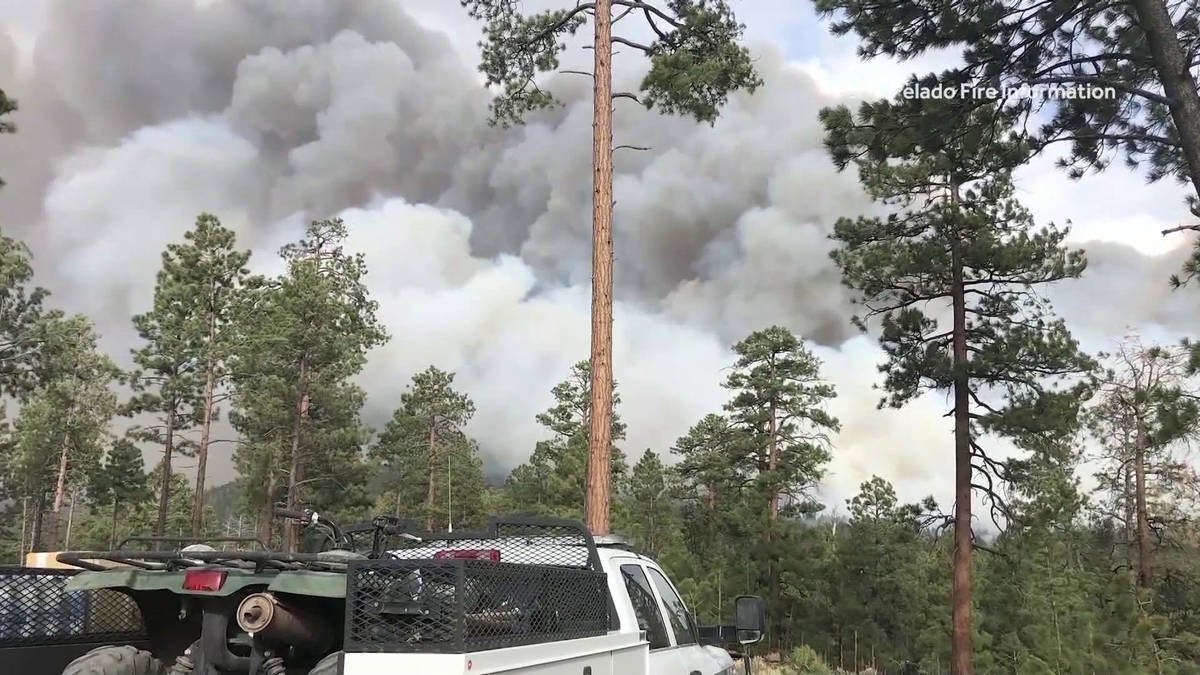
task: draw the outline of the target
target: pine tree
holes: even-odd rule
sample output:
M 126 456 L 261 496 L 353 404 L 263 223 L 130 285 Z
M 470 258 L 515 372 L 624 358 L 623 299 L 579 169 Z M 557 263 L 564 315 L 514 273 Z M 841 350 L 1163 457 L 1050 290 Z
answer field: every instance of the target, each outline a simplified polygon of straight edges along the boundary
M 781 514 L 799 514 L 813 510 L 810 493 L 824 474 L 823 466 L 830 460 L 831 434 L 839 431 L 840 423 L 824 407 L 836 395 L 834 388 L 821 377 L 819 361 L 790 330 L 774 326 L 754 333 L 732 347 L 738 357 L 724 386 L 734 394 L 725 407 L 733 424 L 741 429 L 740 443 L 727 449 L 734 456 L 730 463 L 750 467 L 767 520 L 761 528 L 765 546 L 763 562 L 770 585 L 771 615 L 778 633 L 782 615 L 780 570 L 775 561 L 780 557 L 778 520 Z
M 510 507 L 516 510 L 563 517 L 580 518 L 584 515 L 591 424 L 590 367 L 588 360 L 573 365 L 568 378 L 551 389 L 556 404 L 536 417 L 539 423 L 553 434 L 552 438 L 538 442 L 529 461 L 513 470 L 506 484 L 506 493 Z M 614 444 L 609 450 L 611 457 L 609 486 L 615 494 L 619 494 L 627 472 L 627 464 L 624 454 L 614 443 L 625 438 L 626 427 L 614 407 L 609 437 Z M 620 404 L 620 397 L 614 382 L 613 399 L 615 407 Z
M 129 375 L 129 385 L 134 393 L 122 408 L 122 414 L 135 419 L 142 415 L 152 415 L 153 423 L 135 424 L 127 434 L 136 442 L 153 444 L 162 448 L 159 494 L 159 516 L 154 531 L 157 536 L 164 536 L 168 516 L 173 459 L 178 455 L 194 456 L 195 442 L 184 434 L 194 427 L 200 402 L 200 382 L 198 378 L 197 340 L 194 317 L 198 309 L 180 253 L 181 245 L 172 244 L 161 255 L 162 266 L 157 274 L 151 311 L 133 317 L 133 324 L 145 346 L 132 350 L 135 367 Z
M 591 371 L 591 412 L 587 520 L 592 531 L 606 534 L 609 529 L 611 418 L 613 414 L 612 337 L 613 256 L 612 239 L 613 101 L 626 98 L 666 113 L 686 115 L 712 123 L 731 93 L 742 88 L 752 92 L 761 84 L 748 50 L 738 44 L 744 31 L 726 0 L 671 0 L 663 4 L 646 0 L 596 0 L 525 17 L 519 5 L 505 0 L 460 0 L 472 18 L 484 22 L 481 67 L 488 87 L 501 86 L 504 92 L 492 102 L 492 122 L 506 125 L 520 123 L 528 113 L 558 105 L 557 98 L 536 83 L 537 76 L 559 70 L 566 37 L 575 35 L 592 15 L 594 24 L 593 57 L 593 212 L 592 233 L 593 269 Z M 637 93 L 612 91 L 612 59 L 616 43 L 642 54 L 650 64 Z M 631 15 L 654 33 L 655 40 L 647 45 L 612 33 L 615 24 Z
M 1120 505 L 1122 513 L 1115 514 L 1125 524 L 1126 542 L 1135 550 L 1138 582 L 1145 587 L 1150 586 L 1153 578 L 1154 557 L 1150 519 L 1152 512 L 1167 506 L 1154 498 L 1166 487 L 1180 482 L 1187 467 L 1171 454 L 1174 447 L 1193 439 L 1200 433 L 1200 409 L 1195 398 L 1186 389 L 1188 355 L 1184 349 L 1144 344 L 1131 336 L 1106 360 L 1109 367 L 1100 381 L 1098 404 L 1090 410 L 1091 431 L 1107 460 L 1100 474 L 1101 485 Z
M 116 411 L 116 399 L 110 388 L 120 373 L 109 358 L 96 351 L 96 336 L 89 320 L 79 315 L 66 318 L 45 320 L 39 326 L 40 359 L 33 373 L 37 386 L 22 404 L 21 415 L 16 424 L 16 455 L 11 464 L 15 467 L 22 494 L 34 511 L 32 539 L 37 550 L 49 543 L 43 531 L 43 512 L 49 509 L 58 518 L 70 493 L 78 493 L 86 488 L 99 465 L 111 420 Z M 56 531 L 51 537 L 57 541 Z
M 309 496 L 360 502 L 364 495 L 353 487 L 362 473 L 361 450 L 367 434 L 358 417 L 366 394 L 348 381 L 362 370 L 368 350 L 388 340 L 375 315 L 377 303 L 370 299 L 363 279 L 367 272 L 363 256 L 345 253 L 346 225 L 339 219 L 312 222 L 302 240 L 284 247 L 280 253 L 287 265 L 287 273 L 279 278 L 247 281 L 247 291 L 238 302 L 239 335 L 232 356 L 233 379 L 239 410 L 230 419 L 245 441 L 234 456 L 248 484 L 256 487 L 260 532 L 265 540 L 271 540 L 273 504 L 286 485 L 286 507 L 298 510 Z M 295 552 L 300 537 L 297 523 L 285 529 L 285 548 Z
M 470 398 L 453 388 L 454 374 L 431 367 L 413 377 L 412 384 L 401 397 L 402 407 L 396 411 L 370 452 L 392 473 L 395 487 L 393 507 L 397 516 L 423 515 L 427 528 L 433 531 L 438 525 L 449 526 L 484 522 L 486 518 L 482 512 L 485 483 L 476 445 L 465 433 L 464 428 L 474 413 L 474 405 Z
M 116 549 L 118 523 L 123 514 L 129 509 L 147 501 L 151 492 L 148 485 L 141 450 L 129 439 L 122 438 L 112 440 L 103 465 L 94 478 L 89 489 L 89 495 L 94 505 L 111 510 L 111 528 L 108 543 L 108 550 Z
M 1047 101 L 1021 96 L 1003 102 L 1008 112 L 1023 116 L 1052 111 L 1051 121 L 1033 128 L 1039 148 L 1070 140 L 1071 155 L 1059 164 L 1077 178 L 1089 169 L 1103 170 L 1116 154 L 1124 155 L 1129 165 L 1145 167 L 1150 181 L 1170 176 L 1189 183 L 1200 195 L 1200 94 L 1197 90 L 1194 59 L 1188 58 L 1200 34 L 1190 9 L 1179 11 L 1163 0 L 1137 0 L 1121 6 L 1075 0 L 1033 9 L 1016 0 L 956 0 L 951 3 L 909 0 L 898 3 L 862 3 L 849 0 L 817 0 L 819 15 L 837 18 L 831 28 L 837 36 L 853 32 L 863 40 L 863 56 L 887 55 L 909 59 L 933 50 L 962 48 L 965 56 L 965 66 L 928 78 L 952 85 L 1001 88 L 1064 87 L 1076 93 Z M 978 96 L 973 106 L 947 110 L 955 127 L 965 122 L 968 107 L 981 112 L 992 108 L 990 101 Z M 1195 212 L 1200 213 L 1195 194 L 1189 199 Z
M 163 446 L 166 471 L 159 486 L 160 529 L 166 526 L 168 489 L 173 456 L 180 454 L 198 456 L 196 487 L 192 500 L 193 525 L 198 535 L 201 522 L 211 425 L 217 418 L 218 389 L 225 376 L 224 363 L 229 348 L 227 330 L 231 317 L 233 297 L 247 275 L 248 252 L 235 251 L 235 235 L 210 214 L 201 214 L 183 242 L 169 245 L 162 255 L 162 267 L 157 277 L 153 310 L 134 318 L 134 325 L 147 344 L 133 354 L 136 367 L 130 382 L 135 394 L 125 408 L 126 415 L 154 414 L 158 419 L 153 427 L 138 426 L 133 432 L 134 439 Z M 185 432 L 200 426 L 199 443 L 185 436 Z
M 663 462 L 660 456 L 648 448 L 631 469 L 627 487 L 623 519 L 625 523 L 623 530 L 632 536 L 640 549 L 673 572 L 673 563 L 679 565 L 686 553 L 682 551 L 681 522 L 678 516 L 676 504 L 679 489 L 675 476 Z
M 41 287 L 30 287 L 34 274 L 31 255 L 25 243 L 0 235 L 0 395 L 12 398 L 20 398 L 30 393 L 38 385 L 34 371 L 45 358 L 41 351 L 47 337 L 47 328 L 63 327 L 58 320 L 62 313 L 45 311 L 42 304 L 50 293 Z
M 1065 421 L 1079 403 L 1079 391 L 1053 389 L 1053 382 L 1082 376 L 1093 367 L 1061 320 L 1055 319 L 1038 289 L 1060 280 L 1079 277 L 1085 266 L 1083 254 L 1063 246 L 1067 231 L 1051 226 L 1036 228 L 1029 213 L 1016 202 L 1009 169 L 1024 158 L 1027 149 L 1010 135 L 999 113 L 956 100 L 901 99 L 864 105 L 857 116 L 844 106 L 821 111 L 828 145 L 839 169 L 854 163 L 870 196 L 898 211 L 886 218 L 839 219 L 832 236 L 842 244 L 832 255 L 866 311 L 856 321 L 865 329 L 868 318 L 882 319 L 880 343 L 888 359 L 880 366 L 887 396 L 880 404 L 900 408 L 927 391 L 952 392 L 955 435 L 955 548 L 953 594 L 952 673 L 966 675 L 972 673 L 970 595 L 972 538 L 971 491 L 982 485 L 992 503 L 1003 503 L 999 491 L 977 481 L 1003 477 L 1003 469 L 979 444 L 981 433 L 1018 437 Z M 944 129 L 947 120 L 966 120 L 959 127 Z M 951 327 L 943 327 L 947 303 Z M 924 128 L 905 127 L 917 119 Z

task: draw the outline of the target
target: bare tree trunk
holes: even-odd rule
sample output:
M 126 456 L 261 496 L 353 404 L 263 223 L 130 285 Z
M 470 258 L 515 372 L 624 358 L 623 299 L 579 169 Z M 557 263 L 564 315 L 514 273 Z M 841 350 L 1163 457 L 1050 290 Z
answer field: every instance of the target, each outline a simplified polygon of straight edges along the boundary
M 1145 457 L 1149 442 L 1142 410 L 1136 411 L 1136 432 L 1135 451 L 1133 464 L 1136 502 L 1137 570 L 1138 586 L 1150 587 L 1153 577 L 1153 565 L 1148 518 L 1146 491 L 1146 476 Z
M 1197 89 L 1197 83 L 1190 70 L 1190 59 L 1182 46 L 1165 0 L 1132 0 L 1132 6 L 1147 40 L 1147 44 L 1169 103 L 1170 112 L 1179 136 L 1181 149 L 1189 168 L 1190 180 L 1198 198 L 1200 198 L 1200 93 Z
M 293 423 L 291 453 L 287 499 L 287 509 L 298 510 L 302 502 L 301 493 L 304 478 L 306 446 L 302 439 L 306 426 L 306 420 L 309 408 L 309 394 L 307 390 L 308 376 L 306 359 L 301 358 L 298 367 L 298 393 Z M 300 537 L 300 523 L 289 521 L 285 530 L 285 550 L 290 553 L 296 552 Z
M 109 550 L 114 550 L 116 545 L 116 538 L 119 507 L 119 503 L 114 499 L 113 508 L 113 512 L 111 522 L 109 546 Z
M 776 418 L 776 406 L 774 400 L 769 405 L 768 415 L 769 413 L 768 428 L 769 438 L 768 471 L 774 474 L 778 467 L 778 454 L 779 450 L 778 433 L 778 422 Z M 773 478 L 770 490 L 769 516 L 772 523 L 778 519 L 780 491 Z
M 971 559 L 972 555 L 972 475 L 969 403 L 969 386 L 968 355 L 966 335 L 966 307 L 963 265 L 960 243 L 955 241 L 952 256 L 952 301 L 953 323 L 952 351 L 954 374 L 955 466 L 955 508 L 952 586 L 952 618 L 951 675 L 972 675 Z M 957 187 L 952 200 L 957 208 Z
M 203 524 L 207 464 L 213 414 L 215 379 L 215 364 L 210 360 L 206 367 L 205 382 L 203 393 L 203 406 L 201 436 L 197 454 L 197 472 L 192 514 L 192 536 L 200 536 Z M 208 332 L 210 349 L 215 337 L 215 318 L 211 308 L 208 320 Z
M 70 445 L 68 440 L 64 440 L 60 449 L 60 454 L 59 463 L 57 471 L 56 485 L 53 503 L 53 510 L 55 514 L 60 513 L 65 502 L 66 492 L 66 484 L 68 468 L 68 458 Z
M 162 465 L 162 471 L 157 522 L 155 530 L 156 536 L 164 536 L 166 529 L 166 524 L 169 507 L 170 490 L 172 473 L 172 462 L 174 434 L 177 413 L 173 405 L 167 416 L 167 427 L 165 432 L 164 455 Z
M 436 506 L 436 472 L 438 467 L 436 450 L 437 438 L 437 428 L 436 419 L 431 419 L 428 437 L 426 508 L 426 529 L 432 531 L 435 525 L 434 510 Z
M 770 485 L 768 512 L 770 518 L 763 536 L 767 547 L 767 570 L 769 581 L 769 616 L 772 634 L 782 637 L 782 624 L 779 612 L 781 591 L 780 578 L 780 571 L 776 562 L 776 556 L 772 546 L 779 510 L 779 490 L 773 479 Z M 768 427 L 769 439 L 767 468 L 773 475 L 778 466 L 778 427 L 775 401 L 771 400 L 768 411 Z
M 1122 502 L 1124 519 L 1124 541 L 1131 549 L 1136 539 L 1136 529 L 1135 525 L 1136 511 L 1135 505 L 1136 499 L 1133 474 L 1133 463 L 1136 452 L 1135 446 L 1127 429 L 1124 434 L 1124 440 L 1122 444 L 1121 466 L 1120 473 L 1123 480 Z
M 43 541 L 44 533 L 45 495 L 40 493 L 35 505 L 36 510 L 33 518 L 33 522 L 31 528 L 30 552 L 41 552 L 45 550 Z
M 270 548 L 273 539 L 274 529 L 274 509 L 275 495 L 278 485 L 275 470 L 275 459 L 273 451 L 268 466 L 268 477 L 265 489 L 262 510 L 259 517 L 259 537 L 264 545 Z
M 594 44 L 593 195 L 593 275 L 592 284 L 590 414 L 589 456 L 585 497 L 586 523 L 593 533 L 609 534 L 610 464 L 612 400 L 613 396 L 612 355 L 613 254 L 612 231 L 613 192 L 612 187 L 612 72 L 611 0 L 594 0 L 595 29 Z

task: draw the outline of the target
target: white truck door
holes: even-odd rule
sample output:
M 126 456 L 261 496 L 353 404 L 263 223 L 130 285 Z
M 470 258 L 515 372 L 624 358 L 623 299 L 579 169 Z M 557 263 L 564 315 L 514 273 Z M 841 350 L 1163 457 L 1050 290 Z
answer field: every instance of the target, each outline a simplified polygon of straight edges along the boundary
M 658 596 L 672 632 L 676 651 L 682 663 L 682 675 L 716 675 L 733 666 L 732 658 L 723 650 L 701 646 L 699 642 L 699 633 L 692 614 L 688 610 L 681 597 L 662 571 L 655 565 L 647 563 L 645 569 Z
M 646 632 L 650 645 L 649 660 L 650 672 L 654 675 L 692 675 L 682 652 L 673 641 L 660 605 L 642 560 L 634 557 L 615 557 L 609 562 L 619 569 L 625 591 L 635 612 L 639 629 Z M 711 675 L 703 671 L 701 675 Z

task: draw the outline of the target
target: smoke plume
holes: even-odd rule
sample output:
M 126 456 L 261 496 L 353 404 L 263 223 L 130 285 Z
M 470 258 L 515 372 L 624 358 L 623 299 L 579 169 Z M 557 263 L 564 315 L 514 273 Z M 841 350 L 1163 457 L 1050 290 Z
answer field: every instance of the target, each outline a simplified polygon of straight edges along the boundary
M 550 79 L 566 106 L 534 116 L 524 128 L 501 130 L 486 124 L 488 98 L 471 59 L 444 34 L 425 27 L 393 0 L 49 0 L 0 2 L 0 86 L 20 100 L 19 134 L 0 139 L 0 217 L 6 232 L 33 246 L 40 281 L 52 289 L 59 304 L 95 317 L 110 353 L 123 358 L 134 341 L 128 317 L 147 308 L 162 247 L 180 238 L 200 211 L 217 213 L 268 268 L 279 245 L 299 235 L 305 220 L 340 214 L 351 227 L 350 247 L 368 256 L 370 286 L 394 339 L 375 353 L 361 383 L 370 391 L 369 422 L 386 421 L 411 375 L 432 364 L 454 371 L 479 410 L 471 428 L 495 469 L 508 469 L 526 458 L 541 433 L 532 417 L 550 404 L 550 389 L 588 350 L 591 101 L 587 78 L 565 75 Z M 827 235 L 836 217 L 872 212 L 852 173 L 837 174 L 825 155 L 816 111 L 837 101 L 770 43 L 754 45 L 765 86 L 755 96 L 737 95 L 713 127 L 617 104 L 617 143 L 651 148 L 617 152 L 615 366 L 629 428 L 628 453 L 666 449 L 702 415 L 721 409 L 730 344 L 755 329 L 781 323 L 812 341 L 840 393 L 833 410 L 843 422 L 826 494 L 842 499 L 873 473 L 896 481 L 904 498 L 947 493 L 951 447 L 944 401 L 930 396 L 903 412 L 875 410 L 878 350 L 848 324 L 853 309 L 830 260 Z M 1158 324 L 1169 337 L 1200 328 L 1183 322 L 1185 297 L 1166 293 L 1165 276 L 1178 267 L 1180 251 L 1152 258 L 1119 244 L 1094 244 L 1088 279 L 1055 291 L 1059 307 L 1092 346 L 1120 336 L 1127 326 Z M 217 451 L 214 485 L 232 477 L 227 449 Z M 618 72 L 618 89 L 635 87 L 637 64 Z

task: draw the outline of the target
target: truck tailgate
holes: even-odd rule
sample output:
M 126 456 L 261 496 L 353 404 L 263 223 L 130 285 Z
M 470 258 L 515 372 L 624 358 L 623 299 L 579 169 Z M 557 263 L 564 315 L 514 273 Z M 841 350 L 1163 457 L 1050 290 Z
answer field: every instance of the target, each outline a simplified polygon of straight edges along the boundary
M 649 675 L 649 646 L 639 635 L 614 633 L 604 636 L 460 654 L 368 653 L 347 653 L 344 657 L 344 675 L 392 675 L 411 672 L 426 675 L 583 675 L 588 672 L 592 675 Z

